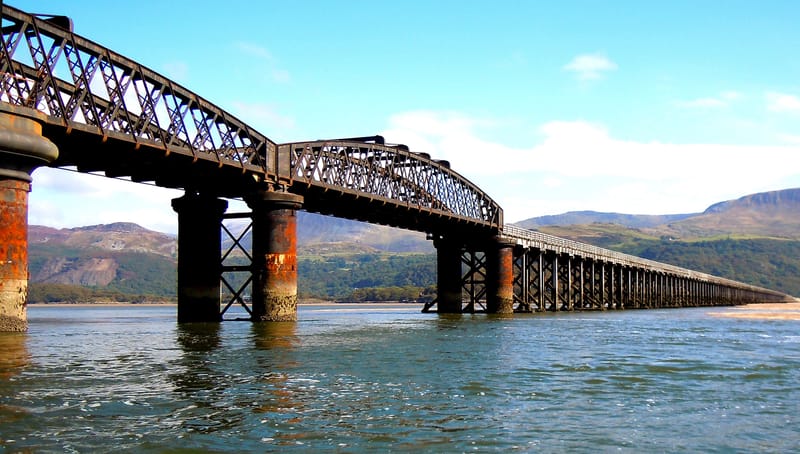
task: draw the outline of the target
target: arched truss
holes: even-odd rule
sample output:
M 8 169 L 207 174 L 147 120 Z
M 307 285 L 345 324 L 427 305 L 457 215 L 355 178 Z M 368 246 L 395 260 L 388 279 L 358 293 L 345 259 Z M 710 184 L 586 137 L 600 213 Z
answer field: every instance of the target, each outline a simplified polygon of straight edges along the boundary
M 431 160 L 428 156 L 409 151 L 403 146 L 393 146 L 380 143 L 357 142 L 344 140 L 294 143 L 279 146 L 279 154 L 289 153 L 291 164 L 291 177 L 294 184 L 321 186 L 326 189 L 358 195 L 363 193 L 377 202 L 391 202 L 435 215 L 470 221 L 475 221 L 498 228 L 502 227 L 502 210 L 490 197 L 468 180 L 450 169 L 448 162 Z
M 157 148 L 219 163 L 267 173 L 271 170 L 263 158 L 276 148 L 272 141 L 221 109 L 179 85 L 139 64 L 57 25 L 55 21 L 40 19 L 5 5 L 2 10 L 2 54 L 0 58 L 0 100 L 11 105 L 34 109 L 49 116 L 48 122 L 59 124 L 71 131 L 75 129 L 91 132 L 106 138 L 112 136 L 117 139 Z
M 176 178 L 181 165 L 170 165 L 171 179 L 158 175 L 149 162 L 125 162 L 122 170 L 109 171 L 97 165 L 108 177 L 136 173 L 143 175 L 137 182 L 152 178 L 157 184 L 198 190 L 230 196 L 255 181 L 288 185 L 297 184 L 361 196 L 386 204 L 469 223 L 496 231 L 502 227 L 502 210 L 488 195 L 444 164 L 401 147 L 345 141 L 301 143 L 278 145 L 222 109 L 157 73 L 96 43 L 72 33 L 70 21 L 65 17 L 42 19 L 3 4 L 2 11 L 2 42 L 0 60 L 0 100 L 4 109 L 17 111 L 29 109 L 46 115 L 49 126 L 59 127 L 65 136 L 74 132 L 103 138 L 101 142 L 126 143 L 136 150 L 142 148 L 187 157 L 192 160 L 216 164 L 226 169 L 239 168 L 246 179 L 246 183 L 233 182 L 236 189 L 213 187 L 232 183 L 230 177 L 216 181 L 211 172 Z M 82 165 L 73 155 L 71 160 L 56 161 L 56 165 Z M 116 148 L 109 145 L 102 153 L 113 154 Z

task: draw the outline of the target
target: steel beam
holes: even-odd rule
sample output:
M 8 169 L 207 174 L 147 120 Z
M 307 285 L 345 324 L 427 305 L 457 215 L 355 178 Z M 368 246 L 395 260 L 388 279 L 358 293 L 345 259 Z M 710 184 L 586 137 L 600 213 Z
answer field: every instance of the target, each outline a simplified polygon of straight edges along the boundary
M 487 297 L 487 312 L 491 313 L 506 314 L 513 313 L 513 296 L 514 290 L 513 279 L 513 253 L 514 243 L 496 237 L 489 240 L 486 246 L 487 252 L 487 272 L 486 277 Z
M 178 269 L 177 290 L 178 300 L 177 315 L 178 323 L 199 322 L 221 322 L 220 303 L 220 277 L 221 273 L 220 252 L 221 247 L 220 224 L 227 207 L 227 201 L 213 197 L 187 192 L 184 196 L 172 200 L 172 207 L 178 214 Z
M 437 253 L 437 313 L 462 313 L 462 243 L 441 237 L 434 239 L 434 243 Z

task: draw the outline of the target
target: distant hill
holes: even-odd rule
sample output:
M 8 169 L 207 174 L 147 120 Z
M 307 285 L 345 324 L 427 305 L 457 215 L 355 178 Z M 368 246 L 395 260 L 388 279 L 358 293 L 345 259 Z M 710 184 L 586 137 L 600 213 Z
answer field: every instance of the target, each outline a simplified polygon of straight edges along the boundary
M 800 188 L 751 195 L 713 205 L 702 213 L 676 215 L 648 216 L 586 211 L 529 219 L 516 225 L 535 226 L 536 230 L 672 264 L 800 295 Z M 175 236 L 151 231 L 129 222 L 66 229 L 31 225 L 29 229 L 29 259 L 32 295 L 49 298 L 70 294 L 77 298 L 87 298 L 84 289 L 91 289 L 93 297 L 109 296 L 124 298 L 153 296 L 175 298 L 177 243 Z M 435 282 L 435 260 L 433 247 L 423 234 L 303 212 L 298 212 L 299 289 L 304 297 L 345 298 L 356 289 L 403 288 L 406 293 L 429 287 Z M 245 228 L 246 222 L 232 220 L 230 228 L 237 234 Z M 249 233 L 242 242 L 249 247 Z
M 174 298 L 176 288 L 177 238 L 172 235 L 151 231 L 132 223 L 114 223 L 75 228 L 62 229 L 33 225 L 29 226 L 29 264 L 32 301 L 56 301 L 62 295 L 69 300 L 146 300 L 155 297 Z M 298 253 L 301 258 L 301 273 L 298 286 L 304 296 L 318 298 L 345 298 L 356 288 L 370 282 L 376 285 L 428 287 L 436 276 L 430 270 L 430 260 L 419 261 L 418 254 L 432 254 L 433 247 L 424 234 L 302 212 L 298 212 Z M 229 227 L 237 236 L 245 228 L 248 222 L 237 220 Z M 382 271 L 385 263 L 393 264 L 392 272 L 383 276 L 371 276 Z M 246 248 L 250 248 L 251 236 L 248 232 L 242 242 Z M 387 262 L 390 254 L 397 254 L 400 258 Z M 425 273 L 417 273 L 420 263 L 424 263 Z M 232 242 L 222 235 L 224 248 Z M 319 277 L 334 281 L 327 283 Z
M 299 211 L 297 224 L 298 254 L 316 254 L 328 252 L 344 251 L 353 252 L 415 252 L 430 253 L 434 252 L 432 242 L 427 240 L 424 233 L 411 231 L 317 214 Z M 239 235 L 250 221 L 236 220 L 230 222 L 232 233 Z M 250 247 L 252 240 L 249 231 L 243 238 L 241 242 L 246 248 Z M 230 244 L 228 238 L 222 237 L 225 245 Z
M 578 225 L 598 223 L 607 224 L 617 224 L 635 228 L 652 227 L 682 220 L 697 215 L 695 214 L 651 215 L 641 215 L 588 211 L 573 211 L 558 215 L 550 215 L 531 218 L 515 223 L 517 226 L 528 229 L 534 229 L 545 226 L 555 226 Z
M 676 237 L 687 238 L 709 237 L 730 235 L 744 237 L 768 237 L 800 240 L 800 188 L 747 195 L 738 199 L 714 204 L 702 213 L 661 227 L 659 231 Z
M 70 286 L 81 286 L 101 290 L 102 296 L 111 294 L 168 297 L 175 294 L 177 245 L 175 236 L 152 231 L 131 223 L 115 223 L 69 229 L 58 229 L 33 225 L 29 226 L 29 266 L 32 295 L 36 295 L 37 286 L 46 285 L 50 289 L 56 288 L 62 291 Z
M 712 274 L 774 289 L 800 296 L 800 189 L 787 189 L 750 195 L 712 205 L 702 213 L 661 217 L 588 212 L 572 213 L 556 216 L 530 219 L 516 224 L 550 234 Z M 553 224 L 556 219 L 563 224 Z
M 559 215 L 537 217 L 518 222 L 515 225 L 528 229 L 566 233 L 562 227 L 571 226 L 581 226 L 574 229 L 583 238 L 602 236 L 615 226 L 620 226 L 630 229 L 636 229 L 641 233 L 648 236 L 690 239 L 699 239 L 723 236 L 771 238 L 800 239 L 800 188 L 795 188 L 755 194 L 742 197 L 738 199 L 716 203 L 701 213 L 666 215 L 639 215 L 588 211 L 570 212 Z M 548 227 L 557 227 L 553 231 L 549 231 Z

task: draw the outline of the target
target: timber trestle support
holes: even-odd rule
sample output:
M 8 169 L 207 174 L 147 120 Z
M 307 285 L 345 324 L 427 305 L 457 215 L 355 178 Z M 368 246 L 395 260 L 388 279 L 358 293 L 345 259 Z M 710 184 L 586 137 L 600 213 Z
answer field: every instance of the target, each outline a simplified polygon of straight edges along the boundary
M 792 298 L 782 293 L 709 275 L 511 226 L 505 226 L 502 235 L 477 242 L 469 241 L 459 242 L 442 238 L 433 238 L 437 249 L 439 297 L 424 306 L 423 312 L 455 313 L 498 313 L 509 312 L 526 313 L 572 311 L 593 311 L 739 305 L 748 303 L 785 302 Z M 510 309 L 498 310 L 498 287 L 512 291 Z M 508 257 L 503 259 L 513 266 L 511 273 L 504 273 L 497 261 L 497 251 L 502 249 L 508 250 Z

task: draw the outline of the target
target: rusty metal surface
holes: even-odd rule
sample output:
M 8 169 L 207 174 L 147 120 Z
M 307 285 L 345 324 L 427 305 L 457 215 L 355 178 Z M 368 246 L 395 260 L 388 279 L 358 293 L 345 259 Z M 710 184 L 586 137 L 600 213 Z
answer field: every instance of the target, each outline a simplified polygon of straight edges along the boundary
M 506 243 L 495 239 L 487 248 L 489 251 L 487 263 L 487 311 L 491 313 L 506 314 L 514 312 L 513 304 L 514 296 L 514 260 L 513 243 Z
M 12 179 L 0 179 L 0 331 L 23 331 L 27 330 L 26 309 L 28 274 L 27 231 L 27 205 L 30 186 L 28 182 Z
M 252 307 L 252 321 L 297 321 L 297 259 L 296 210 L 301 206 L 302 198 L 292 194 L 268 193 L 248 202 L 253 210 L 253 231 L 252 254 L 253 260 Z

